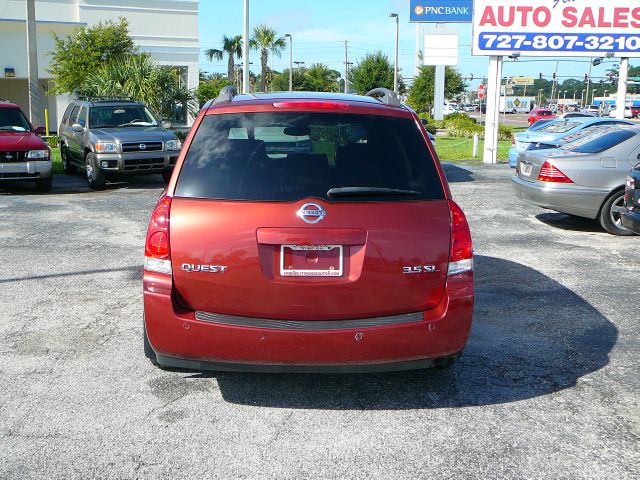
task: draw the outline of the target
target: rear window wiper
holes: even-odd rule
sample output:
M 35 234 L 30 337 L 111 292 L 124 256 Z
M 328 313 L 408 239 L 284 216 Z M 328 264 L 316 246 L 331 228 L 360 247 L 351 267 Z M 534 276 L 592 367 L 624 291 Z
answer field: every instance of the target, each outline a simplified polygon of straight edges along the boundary
M 327 191 L 327 196 L 332 197 L 357 196 L 373 196 L 396 195 L 419 195 L 422 193 L 414 190 L 396 189 L 392 188 L 376 187 L 354 186 L 347 187 L 340 187 L 332 188 Z

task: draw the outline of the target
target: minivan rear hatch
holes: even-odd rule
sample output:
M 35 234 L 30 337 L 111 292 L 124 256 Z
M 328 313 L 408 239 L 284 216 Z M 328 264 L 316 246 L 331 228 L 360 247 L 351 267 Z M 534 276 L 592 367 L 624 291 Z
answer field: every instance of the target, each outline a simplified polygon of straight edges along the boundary
M 339 113 L 277 112 L 206 115 L 198 128 L 179 173 L 171 208 L 170 244 L 176 297 L 186 308 L 213 313 L 274 319 L 323 320 L 375 317 L 425 311 L 438 305 L 444 292 L 450 245 L 450 215 L 441 179 L 422 134 L 413 118 Z

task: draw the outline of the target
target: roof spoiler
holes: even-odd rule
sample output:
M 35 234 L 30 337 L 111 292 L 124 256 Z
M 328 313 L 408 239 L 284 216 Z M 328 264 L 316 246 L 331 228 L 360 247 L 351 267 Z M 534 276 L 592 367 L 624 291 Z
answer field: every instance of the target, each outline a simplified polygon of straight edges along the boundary
M 239 95 L 236 87 L 232 85 L 229 85 L 222 88 L 216 98 L 213 102 L 214 106 L 216 104 L 231 102 L 236 95 Z
M 403 106 L 395 92 L 389 89 L 385 88 L 376 88 L 367 92 L 364 96 L 369 96 L 378 99 L 382 103 L 386 105 L 397 107 L 401 107 Z

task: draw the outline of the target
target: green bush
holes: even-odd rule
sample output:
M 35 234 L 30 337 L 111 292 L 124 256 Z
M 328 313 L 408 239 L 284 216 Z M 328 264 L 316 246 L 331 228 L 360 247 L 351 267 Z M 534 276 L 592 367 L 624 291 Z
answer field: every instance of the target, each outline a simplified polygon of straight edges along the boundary
M 50 148 L 54 148 L 58 147 L 60 138 L 61 137 L 54 135 L 46 137 L 42 137 L 43 139 L 47 144 Z
M 435 135 L 437 131 L 437 127 L 433 124 L 429 123 L 428 124 L 424 124 L 424 127 L 426 131 L 430 133 Z
M 469 123 L 473 124 L 477 122 L 466 114 L 461 112 L 455 112 L 455 113 L 447 115 L 443 118 L 445 123 L 453 122 L 460 123 Z
M 476 134 L 483 138 L 484 131 L 484 127 L 475 123 L 457 122 L 449 122 L 446 126 L 447 135 L 456 137 L 471 138 Z
M 500 124 L 498 130 L 498 139 L 501 140 L 511 140 L 513 135 L 513 131 L 511 127 L 504 125 Z

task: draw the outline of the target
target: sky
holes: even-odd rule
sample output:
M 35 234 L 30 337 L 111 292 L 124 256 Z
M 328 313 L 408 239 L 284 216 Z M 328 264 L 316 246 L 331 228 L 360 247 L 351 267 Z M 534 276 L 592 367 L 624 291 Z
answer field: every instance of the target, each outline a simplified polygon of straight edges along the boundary
M 348 41 L 349 62 L 357 63 L 364 55 L 380 50 L 393 62 L 395 35 L 395 21 L 388 16 L 390 12 L 399 13 L 399 66 L 404 77 L 413 77 L 415 65 L 416 25 L 409 22 L 409 0 L 250 0 L 250 29 L 259 24 L 265 24 L 273 28 L 281 35 L 288 33 L 293 36 L 293 61 L 304 61 L 306 67 L 314 63 L 323 63 L 343 73 L 345 52 L 344 41 Z M 231 36 L 241 34 L 243 26 L 243 0 L 199 0 L 199 29 L 201 49 L 221 48 L 223 35 Z M 448 24 L 447 29 L 459 32 L 458 70 L 465 78 L 473 74 L 475 79 L 486 77 L 488 69 L 488 57 L 471 55 L 471 24 Z M 541 72 L 549 81 L 556 68 L 556 58 L 521 58 L 516 61 L 505 60 L 502 76 L 532 76 L 537 78 Z M 572 76 L 583 78 L 589 67 L 589 58 L 570 58 L 560 60 L 557 67 L 557 77 Z M 226 73 L 227 60 L 209 62 L 201 53 L 200 69 L 204 71 Z M 270 59 L 270 67 L 278 72 L 289 67 L 289 53 L 288 45 L 280 57 Z M 592 77 L 604 76 L 613 63 L 606 61 L 592 69 Z M 250 58 L 252 71 L 258 73 L 260 69 L 258 52 L 251 51 Z M 467 82 L 472 89 L 478 86 L 479 80 Z M 422 24 L 426 28 L 431 28 L 433 24 Z

